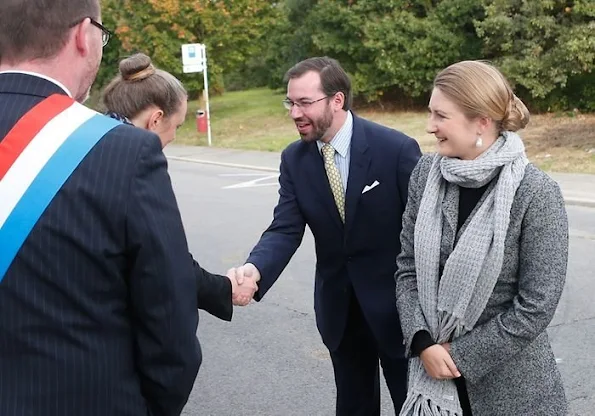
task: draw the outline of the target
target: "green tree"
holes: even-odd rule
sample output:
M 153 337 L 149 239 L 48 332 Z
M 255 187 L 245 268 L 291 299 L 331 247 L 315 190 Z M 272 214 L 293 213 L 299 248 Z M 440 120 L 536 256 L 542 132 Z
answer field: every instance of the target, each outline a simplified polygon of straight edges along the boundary
M 595 56 L 595 2 L 588 0 L 565 1 L 557 0 L 495 0 L 485 2 L 486 18 L 476 22 L 477 32 L 483 43 L 483 56 L 494 61 L 514 84 L 521 95 L 537 108 L 546 109 L 571 107 L 576 104 L 584 108 L 595 110 L 595 98 L 590 98 L 574 103 L 568 98 L 585 95 L 589 90 L 592 97 L 594 79 L 592 75 Z
M 475 34 L 472 19 L 481 17 L 484 9 L 474 0 L 453 0 L 445 2 L 394 0 L 387 1 L 367 0 L 351 1 L 321 0 L 312 9 L 308 18 L 308 26 L 312 31 L 313 50 L 317 53 L 329 55 L 339 59 L 347 71 L 351 73 L 354 81 L 354 92 L 369 101 L 380 100 L 386 93 L 392 98 L 419 97 L 426 93 L 437 71 L 456 60 L 478 58 L 481 45 Z
M 275 3 L 271 1 L 251 0 L 104 0 L 104 15 L 116 22 L 116 32 L 124 55 L 136 52 L 143 52 L 152 57 L 155 64 L 179 77 L 192 93 L 203 89 L 202 78 L 194 74 L 183 74 L 181 62 L 181 45 L 185 43 L 204 43 L 207 47 L 209 78 L 209 85 L 213 92 L 222 92 L 224 88 L 223 72 L 231 72 L 242 66 L 247 58 L 257 53 L 258 43 L 254 41 L 259 39 L 268 23 L 275 15 Z
M 283 78 L 286 71 L 292 66 L 300 61 L 316 54 L 312 40 L 312 35 L 316 30 L 309 22 L 312 9 L 316 4 L 318 0 L 285 0 L 277 3 L 278 17 L 268 29 L 265 37 L 266 41 L 261 48 L 262 54 L 262 72 L 267 76 L 267 85 L 271 88 L 284 88 L 285 84 Z
M 116 29 L 117 37 L 105 50 L 104 64 L 98 77 L 98 86 L 115 73 L 118 59 L 135 51 L 145 52 L 152 57 L 156 65 L 171 72 L 182 80 L 192 93 L 202 90 L 202 76 L 182 74 L 180 46 L 184 43 L 206 43 L 209 62 L 211 92 L 221 92 L 226 88 L 239 89 L 265 85 L 276 88 L 284 88 L 283 74 L 295 63 L 310 56 L 328 55 L 339 60 L 352 78 L 356 96 L 368 101 L 424 105 L 433 79 L 439 70 L 457 61 L 468 59 L 488 59 L 497 64 L 512 82 L 519 95 L 534 109 L 559 109 L 574 108 L 595 110 L 595 2 L 590 0 L 256 0 L 103 0 L 105 24 Z

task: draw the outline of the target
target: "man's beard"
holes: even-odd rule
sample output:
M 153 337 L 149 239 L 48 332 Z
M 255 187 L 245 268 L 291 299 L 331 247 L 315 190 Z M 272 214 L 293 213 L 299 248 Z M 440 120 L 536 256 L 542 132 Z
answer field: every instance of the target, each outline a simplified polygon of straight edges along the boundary
M 101 60 L 100 58 L 96 63 L 89 61 L 88 66 L 88 70 L 87 74 L 81 83 L 78 94 L 74 97 L 76 101 L 82 104 L 89 98 L 92 86 L 94 82 L 98 72 Z
M 78 96 L 79 97 L 75 97 L 75 100 L 81 104 L 83 104 L 89 99 L 90 95 L 91 88 L 89 87 L 83 94 Z
M 322 116 L 316 119 L 305 119 L 311 125 L 312 131 L 306 134 L 300 134 L 302 141 L 307 142 L 321 140 L 330 128 L 332 124 L 333 120 L 333 115 L 330 109 L 326 108 Z M 297 122 L 303 119 L 300 119 L 296 120 Z

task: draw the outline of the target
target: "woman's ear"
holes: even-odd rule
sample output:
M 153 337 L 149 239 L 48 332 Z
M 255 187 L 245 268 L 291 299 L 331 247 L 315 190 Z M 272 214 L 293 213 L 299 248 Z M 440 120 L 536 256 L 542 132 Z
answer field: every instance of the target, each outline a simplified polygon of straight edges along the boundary
M 484 116 L 482 116 L 477 119 L 478 123 L 478 129 L 479 131 L 477 132 L 478 136 L 482 136 L 484 135 L 491 130 L 494 124 L 492 119 L 488 117 Z
M 162 110 L 160 109 L 155 109 L 149 116 L 147 121 L 147 125 L 146 129 L 152 131 L 156 130 L 159 127 L 163 120 L 164 114 Z

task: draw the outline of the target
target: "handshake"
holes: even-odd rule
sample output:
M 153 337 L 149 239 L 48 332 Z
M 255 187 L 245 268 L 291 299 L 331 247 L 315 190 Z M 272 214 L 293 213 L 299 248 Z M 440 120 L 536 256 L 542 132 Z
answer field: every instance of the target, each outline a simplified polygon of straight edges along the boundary
M 257 283 L 261 278 L 260 273 L 254 265 L 250 263 L 246 263 L 245 265 L 238 267 L 229 269 L 227 272 L 227 277 L 231 281 L 232 289 L 232 301 L 234 306 L 247 306 L 253 298 L 254 294 L 258 289 Z

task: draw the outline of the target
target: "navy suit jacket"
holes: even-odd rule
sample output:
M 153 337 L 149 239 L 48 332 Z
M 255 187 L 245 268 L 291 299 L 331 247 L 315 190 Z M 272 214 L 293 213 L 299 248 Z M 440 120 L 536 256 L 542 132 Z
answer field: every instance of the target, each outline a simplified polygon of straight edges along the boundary
M 231 281 L 225 276 L 211 273 L 201 267 L 197 262 L 193 260 L 197 286 L 197 304 L 198 308 L 204 310 L 214 316 L 222 320 L 231 321 L 233 314 L 232 291 Z
M 230 280 L 225 276 L 211 273 L 204 269 L 192 258 L 196 278 L 197 290 L 197 302 L 198 308 L 203 310 L 222 320 L 231 321 L 233 314 L 232 291 L 232 286 Z M 114 118 L 132 126 L 133 125 L 127 117 L 124 117 L 116 113 L 110 112 L 108 116 Z
M 316 249 L 315 306 L 317 325 L 325 344 L 332 352 L 339 346 L 347 320 L 349 301 L 353 291 L 381 348 L 392 357 L 403 356 L 402 336 L 396 306 L 395 285 L 396 257 L 400 251 L 401 218 L 407 201 L 409 177 L 421 154 L 417 142 L 402 133 L 354 116 L 348 184 L 346 189 L 345 224 L 341 221 L 327 178 L 322 157 L 315 142 L 296 141 L 286 148 L 281 156 L 279 201 L 274 211 L 274 219 L 246 261 L 254 264 L 262 274 L 255 300 L 260 300 L 278 278 L 301 243 L 306 223 L 314 235 Z M 363 194 L 365 185 L 372 185 L 376 180 L 380 184 Z
M 179 213 L 158 136 L 124 124 L 110 131 L 89 153 L 58 192 L 27 238 L 0 284 L 0 415 L 98 415 L 179 415 L 189 396 L 201 361 L 200 347 L 196 337 L 197 317 L 196 280 Z M 28 110 L 49 95 L 66 93 L 56 85 L 41 78 L 23 74 L 0 74 L 0 141 Z

